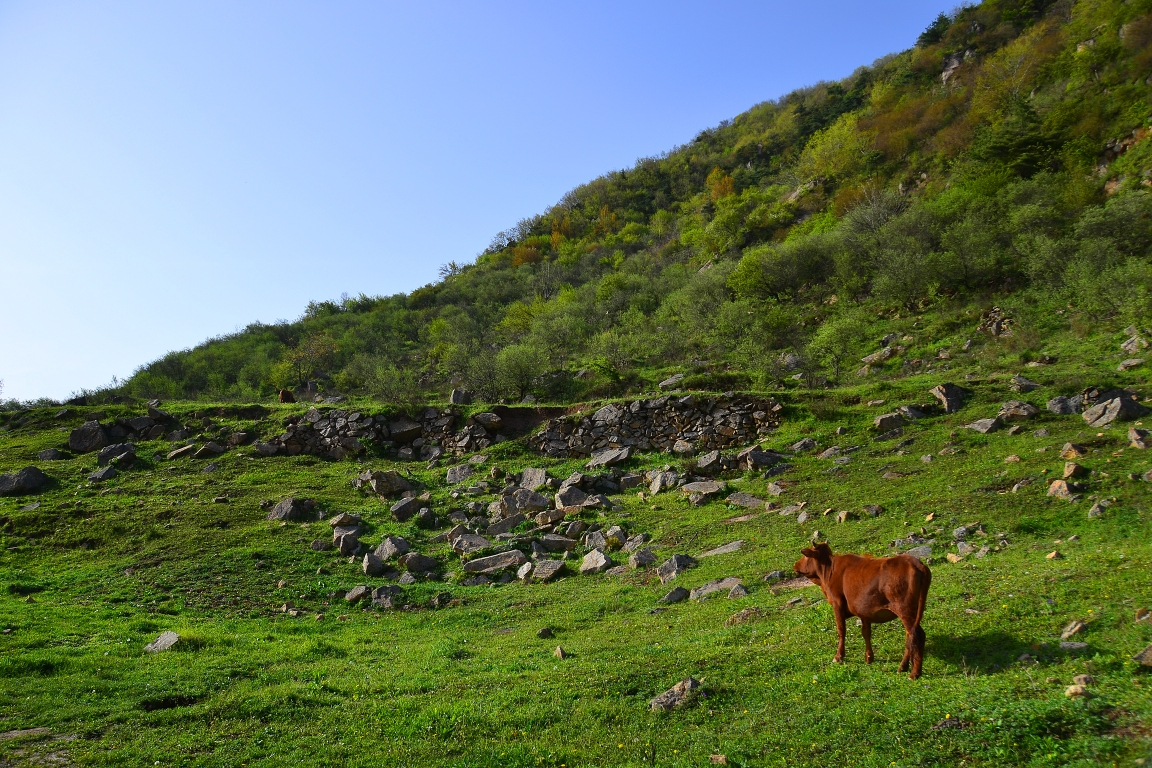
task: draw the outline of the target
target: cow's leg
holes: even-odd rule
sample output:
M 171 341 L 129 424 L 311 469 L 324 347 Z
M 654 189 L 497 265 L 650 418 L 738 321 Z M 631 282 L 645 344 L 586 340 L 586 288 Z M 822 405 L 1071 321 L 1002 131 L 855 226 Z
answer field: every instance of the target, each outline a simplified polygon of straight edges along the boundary
M 845 655 L 845 638 L 846 634 L 845 617 L 845 613 L 842 606 L 837 606 L 834 610 L 836 626 L 838 634 L 838 648 L 834 660 L 837 663 L 841 663 Z
M 918 625 L 914 628 L 911 672 L 909 677 L 914 680 L 920 677 L 921 673 L 926 636 L 921 626 Z
M 874 655 L 871 641 L 872 639 L 872 624 L 868 619 L 861 618 L 862 627 L 862 634 L 865 644 L 865 659 L 867 664 L 873 663 Z
M 903 672 L 908 671 L 911 660 L 912 662 L 915 633 L 915 628 L 910 624 L 909 620 L 901 616 L 901 620 L 904 625 L 906 632 L 906 638 L 904 654 L 898 668 L 898 672 Z

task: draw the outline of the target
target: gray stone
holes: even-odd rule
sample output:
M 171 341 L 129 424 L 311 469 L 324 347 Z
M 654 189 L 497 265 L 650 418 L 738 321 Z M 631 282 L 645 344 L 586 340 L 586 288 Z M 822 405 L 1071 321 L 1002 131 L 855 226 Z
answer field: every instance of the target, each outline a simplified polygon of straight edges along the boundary
M 1084 650 L 1088 648 L 1088 643 L 1079 641 L 1065 641 L 1059 643 L 1059 649 L 1066 651 L 1073 651 Z
M 537 514 L 534 519 L 537 526 L 542 526 L 554 524 L 563 520 L 566 515 L 565 507 L 555 509 L 545 510 Z
M 71 431 L 68 446 L 70 450 L 76 453 L 87 453 L 105 447 L 109 442 L 107 434 L 98 421 L 92 420 Z
M 439 526 L 439 521 L 436 515 L 428 508 L 422 507 L 415 516 L 414 521 L 417 527 L 426 530 L 433 530 Z
M 1039 414 L 1039 410 L 1034 406 L 1028 403 L 1017 400 L 1011 400 L 1004 403 L 1001 407 L 997 417 L 1003 421 L 1014 421 L 1032 418 Z
M 626 531 L 621 527 L 617 525 L 609 527 L 605 533 L 606 542 L 610 548 L 620 548 L 629 538 Z
M 649 549 L 643 549 L 631 554 L 629 558 L 629 565 L 632 569 L 636 569 L 648 566 L 657 562 L 656 555 Z
M 731 588 L 728 594 L 728 599 L 735 599 L 747 597 L 749 593 L 746 587 L 741 584 L 737 584 Z
M 537 492 L 524 488 L 519 488 L 513 494 L 501 498 L 501 504 L 505 515 L 513 515 L 517 513 L 521 513 L 534 515 L 539 512 L 550 508 L 551 504 L 547 498 Z
M 27 466 L 14 473 L 0 475 L 0 496 L 22 494 L 38 490 L 46 485 L 50 478 L 35 466 Z
M 88 479 L 92 482 L 102 482 L 112 479 L 118 475 L 116 468 L 112 466 L 107 466 L 89 475 Z
M 742 548 L 744 540 L 737 540 L 716 548 L 707 551 L 699 555 L 698 558 L 703 558 L 721 555 L 728 554 L 738 551 Z
M 1137 662 L 1140 665 L 1146 667 L 1152 667 L 1152 645 L 1150 645 L 1133 657 L 1133 661 Z
M 997 418 L 986 418 L 974 422 L 970 424 L 965 425 L 965 428 L 971 429 L 983 434 L 993 432 L 1001 426 L 1001 421 Z
M 579 543 L 574 539 L 552 533 L 543 535 L 539 541 L 542 547 L 549 552 L 558 552 L 573 551 Z
M 1018 374 L 1013 376 L 1010 380 L 1009 386 L 1012 391 L 1019 393 L 1026 393 L 1038 389 L 1041 385 Z
M 300 522 L 315 519 L 315 503 L 308 499 L 298 499 L 289 497 L 277 503 L 267 516 L 267 520 L 279 520 L 291 522 Z
M 398 561 L 401 566 L 408 571 L 416 573 L 425 573 L 437 570 L 439 567 L 439 563 L 435 558 L 415 552 L 410 551 L 400 557 Z
M 584 557 L 579 570 L 582 575 L 601 573 L 610 568 L 613 564 L 611 559 L 602 549 L 596 548 L 586 554 Z
M 1125 372 L 1139 366 L 1144 364 L 1145 360 L 1140 358 L 1130 358 L 1124 360 L 1118 365 L 1117 370 L 1119 372 Z
M 764 500 L 749 494 L 740 492 L 732 494 L 725 499 L 726 503 L 736 506 L 753 509 L 758 508 L 763 508 L 765 504 Z
M 381 496 L 388 497 L 411 490 L 411 484 L 395 470 L 381 471 L 377 470 L 362 473 L 353 483 L 357 488 L 366 488 Z
M 475 414 L 471 417 L 473 421 L 481 426 L 486 430 L 490 432 L 497 432 L 503 427 L 502 418 L 497 414 L 490 412 L 483 412 Z
M 548 479 L 546 471 L 539 468 L 527 468 L 522 471 L 521 476 L 520 487 L 534 491 L 538 491 L 546 486 Z
M 1136 402 L 1132 396 L 1126 392 L 1120 395 L 1101 401 L 1084 411 L 1082 417 L 1087 424 L 1092 427 L 1101 427 L 1118 420 L 1129 420 L 1143 416 L 1148 413 L 1148 409 Z
M 959 410 L 962 406 L 967 393 L 963 388 L 951 383 L 944 383 L 932 388 L 930 392 L 940 403 L 946 413 L 950 414 Z
M 754 447 L 740 452 L 736 458 L 740 466 L 746 469 L 754 471 L 770 467 L 783 461 L 786 457 L 773 451 L 767 451 L 763 450 L 758 447 Z
M 702 455 L 697 461 L 697 470 L 702 473 L 708 475 L 718 474 L 722 469 L 722 464 L 721 455 L 719 450 L 712 450 Z
M 899 413 L 894 412 L 877 416 L 874 420 L 874 426 L 877 431 L 882 432 L 887 432 L 906 425 L 906 419 Z
M 451 546 L 453 550 L 462 554 L 466 555 L 492 546 L 490 540 L 481 535 L 469 533 L 465 533 L 450 540 Z
M 610 448 L 601 450 L 593 453 L 591 460 L 585 466 L 589 469 L 615 465 L 623 462 L 631 457 L 631 447 L 626 446 L 621 448 Z
M 931 557 L 932 553 L 932 549 L 931 545 L 921 545 L 908 550 L 903 554 L 906 554 L 921 560 L 924 560 Z
M 675 708 L 683 706 L 691 701 L 700 686 L 700 682 L 690 677 L 678 683 L 674 687 L 652 699 L 649 703 L 651 711 L 669 711 Z
M 578 487 L 574 485 L 562 486 L 555 498 L 556 507 L 561 508 L 571 506 L 578 506 L 584 503 L 587 498 L 587 494 Z
M 659 389 L 666 389 L 675 387 L 685 378 L 685 374 L 681 373 L 677 373 L 662 381 L 657 385 Z
M 122 467 L 132 463 L 136 456 L 136 445 L 129 443 L 119 443 L 103 447 L 97 454 L 97 463 L 100 468 L 108 465 L 114 460 L 118 460 L 117 465 Z
M 608 549 L 608 543 L 607 537 L 604 531 L 599 530 L 590 532 L 585 538 L 584 542 L 586 549 Z
M 65 454 L 58 450 L 53 448 L 38 451 L 38 458 L 42 461 L 51 461 L 62 460 L 66 458 Z
M 683 587 L 676 587 L 658 601 L 663 604 L 671 604 L 681 602 L 687 600 L 690 594 L 688 590 Z
M 515 513 L 496 522 L 489 525 L 484 534 L 490 536 L 495 536 L 512 531 L 527 519 L 525 515 L 521 513 Z
M 192 454 L 192 458 L 212 458 L 220 455 L 225 452 L 225 448 L 212 441 L 210 441 L 198 449 Z
M 789 450 L 795 453 L 801 453 L 811 451 L 816 449 L 817 445 L 816 441 L 810 437 L 806 437 L 790 446 Z
M 705 498 L 710 498 L 721 494 L 725 488 L 725 484 L 715 481 L 710 480 L 688 483 L 681 487 L 681 491 L 690 495 L 699 495 Z
M 531 575 L 534 580 L 544 582 L 548 582 L 559 576 L 565 570 L 565 563 L 561 560 L 541 559 L 536 563 Z
M 681 554 L 676 554 L 667 560 L 658 567 L 657 573 L 661 580 L 661 583 L 665 583 L 676 578 L 690 568 L 696 565 L 696 561 L 689 556 Z
M 373 607 L 379 610 L 393 610 L 400 607 L 404 601 L 404 593 L 401 587 L 393 585 L 383 585 L 371 591 L 371 599 Z
M 390 511 L 396 521 L 401 522 L 405 522 L 413 517 L 419 510 L 424 503 L 415 497 L 409 497 L 400 499 L 390 507 Z
M 523 552 L 514 549 L 508 551 L 476 559 L 465 563 L 463 567 L 464 571 L 468 573 L 488 575 L 510 568 L 514 569 L 525 563 L 528 559 Z
M 388 427 L 391 439 L 397 444 L 408 443 L 420 437 L 422 430 L 421 425 L 410 418 L 403 416 L 390 423 Z
M 347 513 L 339 513 L 328 520 L 329 526 L 334 528 L 340 526 L 354 526 L 359 525 L 362 521 L 360 516 Z
M 650 533 L 639 533 L 627 539 L 621 548 L 625 552 L 632 552 L 636 551 L 651 539 Z
M 721 591 L 726 592 L 743 582 L 739 577 L 728 577 L 711 581 L 692 590 L 690 594 L 690 599 L 695 600 L 701 600 L 706 598 L 717 592 Z
M 362 567 L 363 573 L 367 576 L 373 577 L 381 575 L 384 571 L 384 565 L 382 559 L 374 553 L 368 553 L 363 556 Z
M 349 604 L 356 604 L 371 597 L 372 592 L 371 588 L 366 585 L 359 585 L 350 589 L 344 598 Z
M 674 487 L 679 479 L 678 473 L 668 471 L 652 473 L 649 488 L 650 493 L 655 494 L 668 489 Z
M 158 636 L 155 640 L 144 647 L 145 651 L 151 653 L 159 652 L 168 650 L 175 646 L 180 640 L 180 636 L 176 632 L 170 631 L 165 631 Z
M 461 464 L 448 469 L 446 475 L 446 482 L 451 485 L 458 484 L 471 477 L 474 473 L 474 467 L 470 464 Z
M 310 545 L 311 550 L 316 551 L 326 551 L 334 548 L 331 542 L 321 539 L 314 539 Z
M 1068 397 L 1066 396 L 1058 396 L 1047 401 L 1046 406 L 1047 410 L 1058 415 L 1070 415 L 1079 412 L 1080 408 L 1081 400 L 1079 396 Z
M 375 555 L 383 561 L 390 561 L 406 553 L 410 550 L 410 545 L 403 537 L 397 536 L 388 536 L 379 544 L 375 550 Z

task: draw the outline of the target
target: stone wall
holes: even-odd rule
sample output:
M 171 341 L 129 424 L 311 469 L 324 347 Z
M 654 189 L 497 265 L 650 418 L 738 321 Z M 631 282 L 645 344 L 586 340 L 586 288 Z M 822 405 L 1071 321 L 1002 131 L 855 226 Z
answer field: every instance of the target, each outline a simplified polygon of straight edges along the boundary
M 654 399 L 608 404 L 590 414 L 563 417 L 549 420 L 541 433 L 530 438 L 531 446 L 545 455 L 553 457 L 583 457 L 606 449 L 631 448 L 639 451 L 668 450 L 684 454 L 722 449 L 751 443 L 778 426 L 783 408 L 773 399 L 756 399 L 727 393 L 719 397 L 705 397 L 693 395 L 659 397 Z

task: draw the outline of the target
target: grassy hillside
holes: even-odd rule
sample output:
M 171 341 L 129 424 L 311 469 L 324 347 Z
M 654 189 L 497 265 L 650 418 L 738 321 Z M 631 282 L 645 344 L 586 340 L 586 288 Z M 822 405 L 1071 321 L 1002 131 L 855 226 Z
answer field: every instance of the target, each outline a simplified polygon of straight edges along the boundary
M 881 324 L 912 349 L 948 350 L 947 370 L 868 381 L 833 391 L 777 391 L 786 406 L 782 426 L 762 444 L 782 451 L 804 436 L 816 440 L 819 450 L 796 455 L 780 477 L 733 470 L 722 476 L 728 487 L 785 505 L 806 501 L 811 521 L 712 502 L 692 507 L 680 491 L 611 493 L 615 510 L 583 512 L 582 519 L 648 533 L 659 560 L 744 540 L 739 552 L 708 558 L 664 586 L 649 568 L 617 576 L 569 574 L 550 584 L 463 586 L 460 561 L 428 531 L 392 520 L 386 503 L 356 491 L 350 481 L 365 468 L 397 468 L 425 486 L 438 515 L 494 494 L 453 499 L 442 465 L 336 462 L 306 456 L 258 458 L 250 447 L 230 450 L 206 473 L 207 459 L 164 459 L 169 442 L 141 440 L 136 464 L 105 484 L 90 484 L 94 453 L 38 462 L 38 451 L 66 446 L 68 431 L 92 415 L 93 407 L 35 409 L 7 421 L 0 437 L 0 473 L 37 463 L 55 480 L 41 493 L 0 499 L 0 730 L 48 729 L 19 737 L 0 736 L 0 761 L 18 766 L 44 754 L 86 765 L 407 765 L 512 766 L 703 765 L 723 754 L 730 765 L 1129 765 L 1152 758 L 1152 680 L 1131 657 L 1152 642 L 1152 621 L 1134 621 L 1137 609 L 1152 606 L 1149 453 L 1128 446 L 1126 422 L 1090 429 L 1079 415 L 1051 415 L 1043 403 L 1091 384 L 1129 386 L 1149 397 L 1141 367 L 1118 374 L 1122 333 L 1044 330 L 1046 365 L 1023 367 L 1015 336 L 995 337 L 975 332 L 979 313 L 960 305 Z M 888 555 L 891 541 L 914 533 L 934 540 L 924 676 L 914 683 L 896 671 L 904 637 L 893 623 L 876 628 L 877 662 L 865 667 L 859 630 L 849 622 L 849 658 L 836 666 L 832 614 L 815 587 L 788 589 L 762 580 L 770 571 L 786 571 L 817 530 L 838 550 Z M 368 544 L 398 533 L 443 564 L 443 579 L 403 587 L 409 611 L 349 607 L 332 592 L 383 583 L 336 553 L 311 551 L 309 541 L 330 537 L 328 524 L 268 522 L 262 502 L 291 495 L 315 498 L 328 516 L 348 511 L 365 517 Z M 230 404 L 170 402 L 163 407 L 212 436 L 241 430 L 269 437 L 308 405 L 274 406 L 265 418 L 245 418 Z M 873 418 L 899 405 L 930 402 L 929 387 L 946 380 L 972 391 L 960 412 L 914 420 L 899 439 L 877 440 Z M 491 447 L 479 469 L 541 467 L 561 480 L 584 462 L 543 459 L 513 440 Z M 1074 503 L 1045 495 L 1050 478 L 1063 476 L 1065 442 L 1082 444 L 1087 475 Z M 741 577 L 750 595 L 658 605 L 665 592 L 731 576 Z M 993 415 L 1011 397 L 1042 408 L 1016 432 L 977 433 L 962 426 Z M 651 713 L 647 701 L 690 674 L 702 682 L 705 698 L 668 713 Z M 980 523 L 968 540 L 991 551 L 951 563 L 953 529 Z M 624 469 L 691 468 L 691 461 L 654 453 L 633 457 Z M 171 651 L 147 654 L 143 646 L 168 629 L 182 637 Z M 1022 372 L 1042 386 L 1022 396 L 1009 390 L 1009 376 Z M 1087 647 L 1062 651 L 1060 631 L 1073 620 L 1087 625 L 1070 639 Z M 1064 690 L 1082 673 L 1093 677 L 1085 697 L 1068 698 Z M 831 445 L 859 448 L 845 462 L 816 456 Z M 140 415 L 139 405 L 102 406 L 106 418 Z M 279 610 L 289 600 L 303 613 L 295 618 Z M 769 481 L 787 487 L 778 498 L 768 494 Z M 1098 518 L 1088 512 L 1099 500 L 1110 502 Z M 430 607 L 441 592 L 459 602 Z
M 535 398 L 562 403 L 640 391 L 673 366 L 691 365 L 705 387 L 767 387 L 787 378 L 775 360 L 790 350 L 803 356 L 812 376 L 842 381 L 839 350 L 863 354 L 862 322 L 882 311 L 907 315 L 955 298 L 990 305 L 1006 294 L 1071 310 L 1066 319 L 1084 323 L 1118 320 L 1121 327 L 1148 315 L 1152 281 L 1147 260 L 1152 241 L 1152 141 L 1152 2 L 1148 0 L 990 0 L 936 21 L 909 50 L 884 58 L 838 82 L 822 83 L 763 104 L 700 134 L 691 143 L 578 187 L 549 209 L 498 235 L 473 263 L 449 253 L 439 281 L 407 294 L 313 302 L 296 323 L 260 325 L 151 362 L 122 384 L 98 395 L 252 401 L 315 379 L 322 390 L 404 404 L 439 400 L 454 386 L 465 386 L 487 401 Z

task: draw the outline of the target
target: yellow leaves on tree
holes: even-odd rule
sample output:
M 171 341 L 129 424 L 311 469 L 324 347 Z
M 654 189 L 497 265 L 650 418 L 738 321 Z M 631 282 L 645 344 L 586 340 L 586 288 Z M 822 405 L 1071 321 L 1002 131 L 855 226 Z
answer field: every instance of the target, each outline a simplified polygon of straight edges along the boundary
M 597 234 L 609 234 L 615 232 L 619 226 L 619 221 L 617 215 L 609 209 L 608 205 L 603 205 L 595 222 L 594 231 Z
M 571 230 L 571 223 L 569 215 L 565 215 L 562 219 L 553 218 L 550 240 L 550 244 L 553 252 L 558 251 L 560 245 L 564 239 L 570 236 Z
M 980 117 L 989 117 L 1028 97 L 1043 66 L 1060 51 L 1062 32 L 1054 20 L 1034 26 L 988 58 L 976 80 L 972 104 L 974 113 Z
M 874 145 L 874 134 L 859 129 L 857 115 L 847 112 L 829 127 L 814 134 L 809 140 L 802 153 L 797 166 L 797 175 L 803 180 L 843 178 L 850 175 L 860 168 Z
M 511 266 L 516 267 L 525 264 L 535 263 L 542 260 L 542 254 L 535 244 L 530 243 L 513 246 L 511 250 L 512 254 Z
M 735 193 L 734 180 L 727 173 L 717 166 L 708 176 L 705 182 L 713 202 L 725 197 L 729 196 Z

